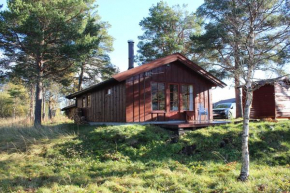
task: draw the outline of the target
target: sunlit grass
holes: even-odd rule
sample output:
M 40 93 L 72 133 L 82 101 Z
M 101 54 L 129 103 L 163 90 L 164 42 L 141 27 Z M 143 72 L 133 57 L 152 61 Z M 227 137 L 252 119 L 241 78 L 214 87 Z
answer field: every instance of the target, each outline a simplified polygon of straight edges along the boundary
M 290 190 L 290 121 L 286 121 L 278 123 L 272 123 L 264 122 L 251 124 L 250 150 L 251 158 L 250 179 L 246 182 L 237 181 L 241 165 L 240 161 L 241 151 L 241 124 L 231 124 L 223 126 L 211 127 L 189 132 L 182 136 L 176 144 L 171 142 L 171 133 L 158 127 L 134 125 L 126 126 L 97 127 L 87 126 L 78 127 L 72 124 L 48 125 L 40 129 L 30 128 L 0 128 L 0 192 L 286 192 Z M 184 154 L 183 147 L 195 144 L 192 154 Z M 7 143 L 13 143 L 16 145 L 7 147 Z

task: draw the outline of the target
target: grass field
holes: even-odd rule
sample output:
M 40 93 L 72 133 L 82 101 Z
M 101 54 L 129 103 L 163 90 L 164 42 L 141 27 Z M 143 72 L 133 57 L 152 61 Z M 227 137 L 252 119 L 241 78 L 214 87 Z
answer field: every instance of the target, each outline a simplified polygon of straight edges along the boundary
M 214 193 L 221 192 L 277 192 L 286 193 L 290 191 L 290 121 L 276 123 L 268 122 L 250 123 L 250 154 L 251 164 L 249 181 L 243 183 L 236 180 L 240 172 L 241 138 L 242 124 L 231 124 L 215 127 L 211 127 L 189 132 L 182 136 L 177 143 L 172 143 L 172 133 L 157 127 L 136 125 L 101 127 L 83 126 L 79 127 L 71 123 L 49 124 L 41 129 L 37 129 L 30 127 L 5 126 L 0 127 L 0 192 L 210 192 Z

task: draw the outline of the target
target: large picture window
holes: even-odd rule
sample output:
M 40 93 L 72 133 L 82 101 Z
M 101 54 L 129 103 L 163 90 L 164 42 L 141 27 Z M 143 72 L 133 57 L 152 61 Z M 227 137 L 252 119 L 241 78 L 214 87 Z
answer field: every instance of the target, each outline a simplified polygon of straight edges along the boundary
M 189 111 L 193 111 L 193 86 L 191 85 L 181 85 L 181 89 L 182 105 L 182 110 Z
M 169 85 L 170 95 L 170 110 L 173 111 L 178 111 L 179 109 L 179 101 L 178 92 L 179 94 L 178 89 L 179 89 L 177 84 L 171 84 Z
M 164 83 L 162 83 L 152 82 L 151 85 L 152 104 L 152 110 L 161 110 L 165 111 L 165 87 Z

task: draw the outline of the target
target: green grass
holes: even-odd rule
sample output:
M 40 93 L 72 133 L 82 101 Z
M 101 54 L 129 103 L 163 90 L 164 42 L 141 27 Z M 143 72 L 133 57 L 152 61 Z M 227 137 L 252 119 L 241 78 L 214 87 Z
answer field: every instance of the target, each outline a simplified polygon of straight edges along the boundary
M 275 123 L 267 122 L 251 123 L 250 138 L 249 144 L 251 160 L 250 177 L 247 182 L 240 182 L 236 180 L 240 172 L 241 138 L 242 124 L 230 124 L 222 126 L 206 128 L 188 132 L 179 139 L 178 143 L 171 143 L 172 133 L 155 126 L 143 126 L 137 125 L 98 127 L 86 126 L 78 127 L 72 124 L 48 125 L 41 129 L 29 128 L 0 128 L 0 192 L 147 192 L 290 192 L 290 121 Z M 184 151 L 185 146 L 192 146 L 192 151 Z

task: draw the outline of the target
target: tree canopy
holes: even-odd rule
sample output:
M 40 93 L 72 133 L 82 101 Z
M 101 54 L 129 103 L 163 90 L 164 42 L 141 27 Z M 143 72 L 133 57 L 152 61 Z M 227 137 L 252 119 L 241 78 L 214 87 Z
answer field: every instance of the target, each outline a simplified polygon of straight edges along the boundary
M 4 58 L 1 59 L 1 63 L 8 73 L 13 73 L 17 75 L 21 75 L 24 79 L 35 82 L 36 86 L 35 97 L 35 125 L 41 125 L 41 110 L 43 82 L 46 80 L 64 83 L 68 84 L 71 79 L 71 74 L 77 71 L 77 64 L 89 58 L 88 56 L 95 51 L 99 51 L 103 43 L 103 39 L 111 37 L 105 37 L 103 31 L 104 26 L 97 22 L 95 17 L 91 17 L 95 8 L 94 4 L 95 0 L 54 0 L 48 1 L 36 0 L 29 0 L 25 1 L 17 0 L 9 0 L 7 3 L 7 9 L 0 12 L 0 45 L 4 52 Z
M 139 24 L 144 32 L 144 35 L 138 36 L 139 42 L 137 46 L 138 50 L 137 60 L 140 64 L 151 61 L 158 58 L 172 54 L 178 52 L 183 54 L 192 59 L 196 59 L 198 56 L 190 52 L 189 52 L 191 48 L 190 43 L 190 36 L 196 33 L 200 33 L 201 29 L 200 24 L 199 26 L 200 21 L 195 15 L 194 13 L 189 13 L 185 11 L 186 7 L 185 5 L 181 7 L 178 5 L 171 7 L 164 1 L 160 1 L 149 9 L 149 16 L 144 18 L 140 22 Z
M 210 19 L 205 25 L 206 32 L 200 36 L 193 36 L 192 39 L 195 46 L 199 45 L 196 50 L 199 51 L 209 50 L 216 59 L 215 64 L 225 70 L 231 72 L 237 83 L 235 87 L 240 86 L 240 80 L 243 80 L 245 96 L 243 123 L 243 132 L 242 139 L 243 143 L 242 152 L 242 163 L 241 172 L 239 179 L 243 181 L 247 180 L 249 175 L 249 152 L 248 148 L 250 107 L 252 102 L 252 94 L 255 89 L 255 82 L 254 75 L 257 70 L 261 70 L 265 71 L 272 70 L 281 72 L 285 63 L 289 62 L 289 51 L 290 47 L 289 40 L 290 29 L 289 8 L 289 2 L 282 0 L 248 0 L 244 1 L 240 0 L 225 0 L 221 1 L 211 0 L 206 0 L 204 4 L 198 10 L 201 15 L 206 16 Z

